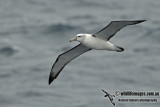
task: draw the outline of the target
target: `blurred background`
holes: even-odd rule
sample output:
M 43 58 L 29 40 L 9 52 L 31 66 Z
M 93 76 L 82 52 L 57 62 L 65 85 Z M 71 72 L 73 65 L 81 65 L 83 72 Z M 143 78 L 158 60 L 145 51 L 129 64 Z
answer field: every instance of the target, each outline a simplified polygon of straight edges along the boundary
M 103 97 L 105 95 L 100 89 L 106 89 L 109 93 L 114 94 L 116 90 L 123 91 L 131 90 L 129 91 L 160 91 L 160 29 L 160 0 L 0 0 L 0 106 L 3 107 L 113 107 L 109 100 Z M 48 80 L 50 70 L 58 55 L 73 47 L 79 43 L 77 42 L 69 43 L 68 40 L 79 33 L 89 33 L 93 34 L 100 30 L 114 20 L 147 20 L 147 21 L 137 25 L 126 27 L 116 34 L 111 40 L 111 42 L 126 49 L 121 53 L 105 51 L 99 51 L 93 50 L 82 55 L 71 62 L 66 66 L 56 80 L 49 87 Z M 118 97 L 115 98 L 116 106 L 121 107 L 133 107 L 137 106 L 146 107 L 159 107 L 160 103 L 160 97 L 145 97 L 148 98 L 154 98 L 158 99 L 158 103 L 134 103 L 118 102 Z

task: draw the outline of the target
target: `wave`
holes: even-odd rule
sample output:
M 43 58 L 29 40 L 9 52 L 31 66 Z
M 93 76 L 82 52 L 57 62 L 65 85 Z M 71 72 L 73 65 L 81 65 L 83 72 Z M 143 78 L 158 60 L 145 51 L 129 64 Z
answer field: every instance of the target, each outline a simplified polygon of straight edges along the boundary
M 0 78 L 8 78 L 12 75 L 8 73 L 9 74 L 0 74 Z
M 0 49 L 0 54 L 3 55 L 7 56 L 11 56 L 17 52 L 18 50 L 11 46 L 6 46 L 1 48 Z
M 19 95 L 25 97 L 41 97 L 42 95 L 42 93 L 37 91 L 29 90 L 25 90 L 27 91 L 16 93 Z
M 67 31 L 69 31 L 77 29 L 77 27 L 72 25 L 67 24 L 63 24 L 59 23 L 58 24 L 54 24 L 47 27 L 46 26 L 45 30 L 42 32 L 48 34 L 55 33 L 59 33 Z

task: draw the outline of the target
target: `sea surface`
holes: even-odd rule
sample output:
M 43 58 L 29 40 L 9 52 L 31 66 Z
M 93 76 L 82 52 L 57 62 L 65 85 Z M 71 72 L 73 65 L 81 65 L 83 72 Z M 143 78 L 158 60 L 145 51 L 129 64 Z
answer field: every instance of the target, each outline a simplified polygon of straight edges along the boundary
M 113 107 L 108 98 L 104 98 L 104 94 L 100 89 L 104 89 L 111 94 L 115 94 L 115 92 L 131 91 L 140 92 L 160 92 L 160 0 L 0 0 L 0 107 Z M 128 26 L 124 28 L 114 36 L 111 40 L 112 43 L 122 47 L 126 50 L 120 53 L 116 52 L 92 50 L 75 59 L 66 66 L 55 81 L 49 86 L 48 81 L 50 70 L 58 55 L 70 49 L 78 44 L 78 42 L 69 43 L 68 40 L 79 33 L 87 33 L 94 34 L 114 20 L 146 20 L 148 21 L 132 26 Z M 114 99 L 117 107 L 159 107 L 160 103 L 160 96 L 122 96 L 118 95 Z M 157 99 L 157 102 L 121 102 L 117 100 L 124 98 L 133 99 L 133 98 L 142 99 Z

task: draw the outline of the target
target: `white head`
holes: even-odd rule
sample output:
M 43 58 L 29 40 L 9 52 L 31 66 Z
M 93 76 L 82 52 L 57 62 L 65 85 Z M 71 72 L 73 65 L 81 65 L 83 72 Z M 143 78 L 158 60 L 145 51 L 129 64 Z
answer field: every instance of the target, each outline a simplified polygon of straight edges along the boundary
M 86 34 L 78 34 L 73 38 L 68 41 L 70 42 L 75 41 L 79 41 L 80 43 L 83 42 L 86 37 Z

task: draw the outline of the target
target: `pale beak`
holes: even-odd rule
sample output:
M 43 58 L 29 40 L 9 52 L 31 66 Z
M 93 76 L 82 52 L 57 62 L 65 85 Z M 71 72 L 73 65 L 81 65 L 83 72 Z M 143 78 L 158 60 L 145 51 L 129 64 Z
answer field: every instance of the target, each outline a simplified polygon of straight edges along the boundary
M 69 42 L 76 41 L 77 39 L 77 37 L 75 37 L 71 39 L 70 38 Z

